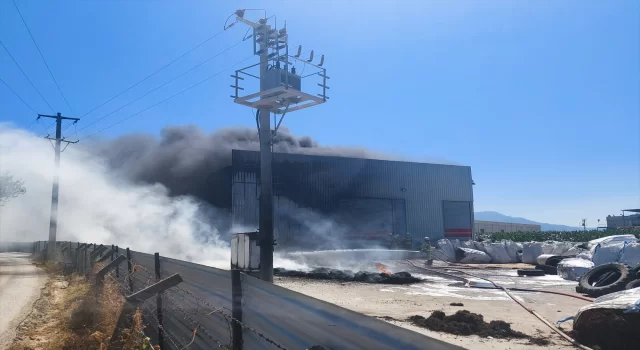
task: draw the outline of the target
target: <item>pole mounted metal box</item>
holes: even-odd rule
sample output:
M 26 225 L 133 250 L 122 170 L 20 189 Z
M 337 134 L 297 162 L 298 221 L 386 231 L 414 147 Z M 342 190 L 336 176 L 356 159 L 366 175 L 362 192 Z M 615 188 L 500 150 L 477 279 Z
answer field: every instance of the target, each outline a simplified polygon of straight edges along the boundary
M 232 235 L 231 242 L 231 269 L 238 269 L 247 272 L 256 272 L 260 270 L 260 253 L 258 232 L 251 232 L 247 233 L 237 233 Z
M 263 81 L 265 89 L 269 89 L 276 88 L 283 86 L 299 91 L 301 91 L 301 78 L 300 76 L 280 68 L 272 68 L 267 71 Z

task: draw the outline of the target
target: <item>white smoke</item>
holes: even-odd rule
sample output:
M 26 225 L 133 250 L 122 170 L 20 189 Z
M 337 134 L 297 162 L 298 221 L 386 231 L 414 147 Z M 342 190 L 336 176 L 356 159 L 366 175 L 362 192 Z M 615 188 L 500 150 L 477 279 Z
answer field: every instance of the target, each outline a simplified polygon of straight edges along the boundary
M 166 188 L 161 185 L 134 185 L 125 179 L 114 176 L 104 161 L 84 151 L 81 147 L 71 145 L 62 153 L 60 172 L 60 192 L 57 239 L 61 241 L 78 241 L 82 242 L 112 244 L 147 253 L 160 252 L 161 255 L 227 269 L 230 263 L 230 251 L 228 241 L 222 237 L 215 227 L 215 209 L 190 196 L 168 197 Z M 47 240 L 51 205 L 52 181 L 54 174 L 54 151 L 49 141 L 5 124 L 0 126 L 0 170 L 24 181 L 27 192 L 22 196 L 11 200 L 1 208 L 0 241 L 24 241 Z

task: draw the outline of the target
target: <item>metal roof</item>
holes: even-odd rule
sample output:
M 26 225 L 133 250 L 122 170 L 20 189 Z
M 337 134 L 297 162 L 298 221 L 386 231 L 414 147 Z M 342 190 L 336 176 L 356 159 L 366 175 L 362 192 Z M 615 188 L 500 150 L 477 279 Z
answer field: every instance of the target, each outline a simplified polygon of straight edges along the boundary
M 628 212 L 631 212 L 640 213 L 640 209 L 624 209 L 621 211 L 626 212 L 624 211 Z

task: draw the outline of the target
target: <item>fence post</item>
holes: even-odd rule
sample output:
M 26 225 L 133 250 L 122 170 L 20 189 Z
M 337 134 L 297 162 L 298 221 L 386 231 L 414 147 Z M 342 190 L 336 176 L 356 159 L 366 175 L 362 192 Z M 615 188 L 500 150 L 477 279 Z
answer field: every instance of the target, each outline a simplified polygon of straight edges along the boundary
M 241 275 L 241 271 L 238 269 L 231 269 L 232 297 L 232 350 L 243 350 L 243 345 L 242 316 L 242 296 Z
M 113 251 L 115 250 L 115 246 L 113 244 L 111 247 L 112 252 Z M 112 254 L 111 256 L 111 260 L 112 262 L 115 258 Z
M 116 278 L 119 278 L 119 264 L 116 268 L 115 272 Z M 117 258 L 118 254 L 118 246 L 115 246 L 115 255 Z M 113 261 L 114 257 L 112 254 L 112 259 Z
M 76 273 L 79 273 L 79 265 L 80 247 L 80 242 L 78 242 L 77 245 L 77 247 L 75 251 L 75 269 Z
M 163 323 L 162 300 L 162 292 L 159 292 L 156 297 L 157 304 L 156 309 L 157 307 L 158 331 L 158 344 L 161 350 L 164 348 L 164 338 Z M 155 263 L 155 272 L 156 282 L 160 280 L 161 277 L 160 272 L 160 264 L 159 253 L 155 253 L 154 257 Z
M 129 289 L 130 293 L 133 293 L 134 290 L 133 285 L 132 272 L 133 274 L 133 266 L 131 260 L 131 256 L 130 249 L 128 248 L 126 248 L 126 254 L 128 262 L 128 279 Z
M 85 246 L 84 253 L 83 268 L 83 272 L 85 276 L 88 274 L 87 268 L 88 254 L 88 246 Z

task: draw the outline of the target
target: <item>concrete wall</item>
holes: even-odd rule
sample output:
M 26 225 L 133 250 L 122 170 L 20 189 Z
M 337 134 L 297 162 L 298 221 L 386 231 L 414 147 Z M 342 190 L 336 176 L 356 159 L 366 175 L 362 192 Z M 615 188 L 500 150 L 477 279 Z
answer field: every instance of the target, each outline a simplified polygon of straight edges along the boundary
M 510 232 L 537 232 L 541 231 L 541 226 L 539 225 L 524 224 L 510 223 L 496 222 L 475 220 L 474 225 L 474 234 L 485 233 Z

